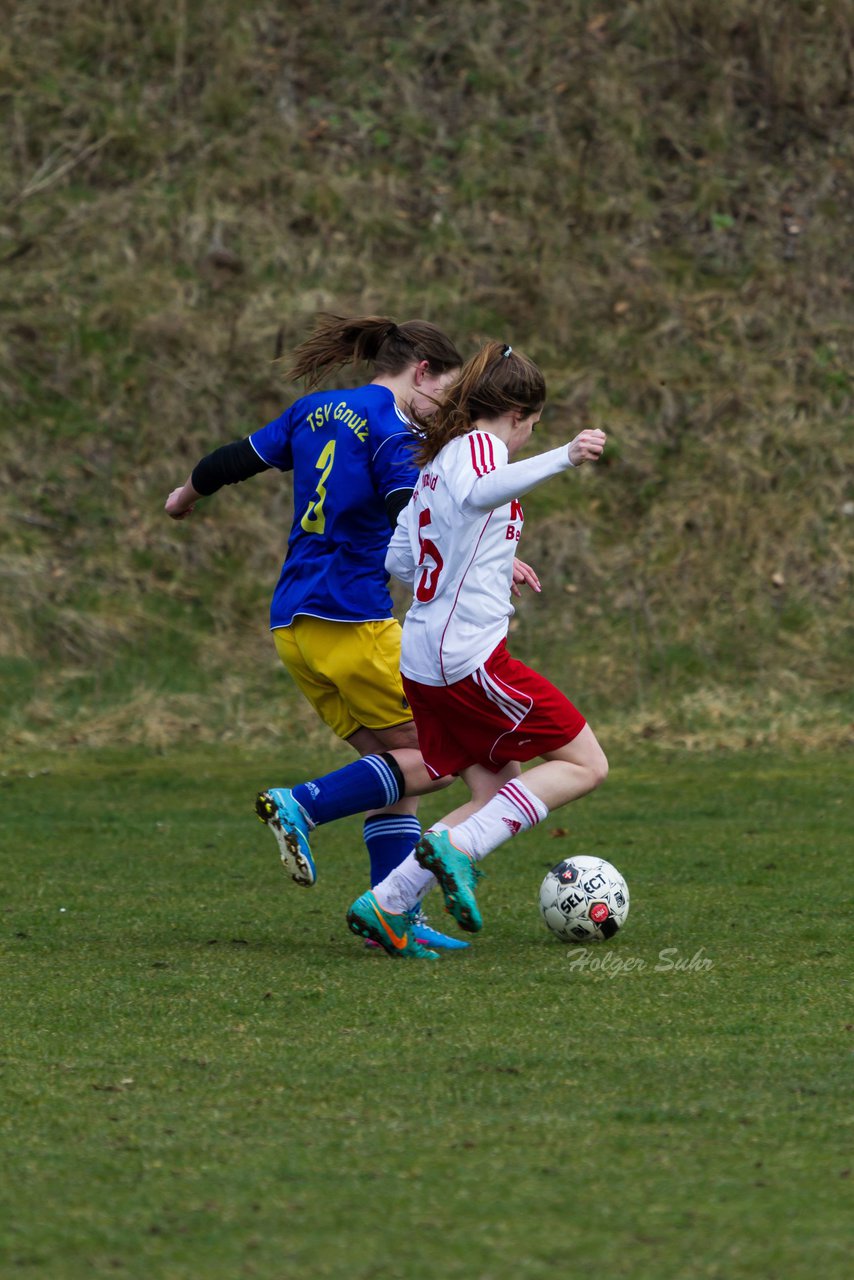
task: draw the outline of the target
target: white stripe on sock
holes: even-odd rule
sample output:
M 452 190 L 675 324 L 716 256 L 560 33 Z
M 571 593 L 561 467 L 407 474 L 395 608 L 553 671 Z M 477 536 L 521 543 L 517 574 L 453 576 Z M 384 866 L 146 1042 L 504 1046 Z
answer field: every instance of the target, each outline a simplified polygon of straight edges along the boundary
M 399 798 L 398 787 L 391 769 L 383 760 L 376 756 L 363 756 L 362 761 L 372 767 L 377 774 L 385 789 L 386 797 L 386 804 L 394 804 Z

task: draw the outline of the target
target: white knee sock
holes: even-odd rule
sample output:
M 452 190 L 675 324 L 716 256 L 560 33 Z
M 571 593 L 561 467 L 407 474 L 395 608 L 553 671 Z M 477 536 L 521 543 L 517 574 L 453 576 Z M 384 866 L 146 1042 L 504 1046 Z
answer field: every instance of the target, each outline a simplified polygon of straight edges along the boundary
M 410 853 L 386 878 L 373 887 L 373 892 L 380 907 L 392 913 L 400 913 L 411 910 L 415 907 L 434 882 L 433 874 L 421 867 L 415 859 L 414 854 Z
M 448 831 L 449 838 L 456 847 L 463 850 L 476 859 L 481 859 L 505 841 L 543 821 L 549 813 L 548 807 L 518 779 L 514 779 L 503 786 L 493 798 L 467 819 Z

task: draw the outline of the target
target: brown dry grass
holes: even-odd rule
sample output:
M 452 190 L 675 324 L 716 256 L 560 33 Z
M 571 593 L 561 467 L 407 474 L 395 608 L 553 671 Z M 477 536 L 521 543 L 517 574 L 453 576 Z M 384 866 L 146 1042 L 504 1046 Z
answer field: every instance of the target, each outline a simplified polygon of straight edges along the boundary
M 748 737 L 762 707 L 778 696 L 789 709 L 763 732 L 785 736 L 825 721 L 830 739 L 846 724 L 851 522 L 851 4 L 739 0 L 618 3 L 473 4 L 240 4 L 235 0 L 88 6 L 73 16 L 57 0 L 13 4 L 0 41 L 4 146 L 0 160 L 0 392 L 3 408 L 0 604 L 9 737 L 95 741 L 136 733 L 156 745 L 172 735 L 263 732 L 266 688 L 276 673 L 263 621 L 289 518 L 289 488 L 269 475 L 216 498 L 206 517 L 175 527 L 160 514 L 164 497 L 203 452 L 268 420 L 297 389 L 283 385 L 274 355 L 295 345 L 322 307 L 426 317 L 446 326 L 466 350 L 486 336 L 507 337 L 541 361 L 551 386 L 546 443 L 588 422 L 607 427 L 613 442 L 606 467 L 532 496 L 524 552 L 543 572 L 549 602 L 522 610 L 517 637 L 530 657 L 568 651 L 582 692 L 615 726 L 640 724 L 649 705 L 679 734 L 716 733 L 704 708 L 721 700 L 731 732 Z

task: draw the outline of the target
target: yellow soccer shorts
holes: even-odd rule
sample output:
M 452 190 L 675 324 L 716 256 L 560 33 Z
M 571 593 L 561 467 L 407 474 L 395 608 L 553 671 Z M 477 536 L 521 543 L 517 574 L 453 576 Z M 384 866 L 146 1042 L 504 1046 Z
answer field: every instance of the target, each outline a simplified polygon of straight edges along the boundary
M 272 633 L 279 657 L 296 684 L 324 722 L 342 739 L 348 739 L 358 728 L 385 729 L 412 721 L 412 715 L 404 693 L 399 669 L 401 634 L 400 624 L 394 619 L 356 623 L 333 621 L 307 616 L 297 616 L 290 626 L 275 629 Z

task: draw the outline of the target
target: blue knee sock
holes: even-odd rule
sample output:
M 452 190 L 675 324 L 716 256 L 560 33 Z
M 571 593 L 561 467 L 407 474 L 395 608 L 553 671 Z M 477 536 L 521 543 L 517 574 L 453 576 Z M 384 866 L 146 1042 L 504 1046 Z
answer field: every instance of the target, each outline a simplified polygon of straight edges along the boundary
M 417 818 L 409 815 L 379 814 L 365 819 L 363 832 L 370 859 L 370 882 L 372 887 L 384 879 L 411 853 L 421 834 L 421 827 Z
M 368 810 L 385 807 L 399 800 L 404 790 L 403 776 L 394 758 L 382 755 L 368 755 L 329 774 L 309 782 L 297 785 L 292 791 L 293 796 L 304 809 L 315 826 Z

